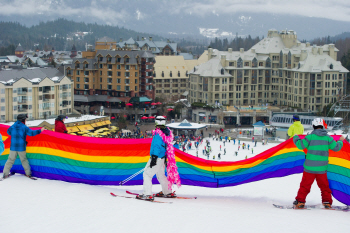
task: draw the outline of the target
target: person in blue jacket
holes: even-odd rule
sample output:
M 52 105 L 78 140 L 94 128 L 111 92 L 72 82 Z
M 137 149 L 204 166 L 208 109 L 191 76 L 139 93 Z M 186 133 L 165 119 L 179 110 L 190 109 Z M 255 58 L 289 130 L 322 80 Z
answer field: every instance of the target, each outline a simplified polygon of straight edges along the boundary
M 27 177 L 31 177 L 31 169 L 28 160 L 26 156 L 26 136 L 35 136 L 41 133 L 41 132 L 46 129 L 42 128 L 38 130 L 32 130 L 25 125 L 28 117 L 26 114 L 19 114 L 17 117 L 17 121 L 7 130 L 7 134 L 11 137 L 11 142 L 10 151 L 8 159 L 5 164 L 3 172 L 3 178 L 8 178 L 11 169 L 18 155 L 20 159 L 26 175 Z
M 167 177 L 165 176 L 166 156 L 167 145 L 159 134 L 155 134 L 152 141 L 151 145 L 150 154 L 150 158 L 146 165 L 143 175 L 143 194 L 138 195 L 136 198 L 141 199 L 152 201 L 154 200 L 152 193 L 152 178 L 156 175 L 158 180 L 162 187 L 162 191 L 154 195 L 157 197 L 170 197 L 168 198 L 176 197 L 176 194 L 169 190 Z M 165 126 L 167 120 L 162 116 L 156 116 L 155 122 L 156 128 L 160 129 L 162 133 L 164 133 L 166 137 L 170 136 L 170 132 L 169 128 Z
M 173 148 L 180 149 L 178 142 L 177 140 L 173 146 L 175 147 Z

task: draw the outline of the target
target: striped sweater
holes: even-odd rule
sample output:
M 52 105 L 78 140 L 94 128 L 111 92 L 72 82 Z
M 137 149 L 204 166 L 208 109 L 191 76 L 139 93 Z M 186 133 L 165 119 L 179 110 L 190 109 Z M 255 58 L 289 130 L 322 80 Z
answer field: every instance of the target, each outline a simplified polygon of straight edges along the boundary
M 315 129 L 312 133 L 308 135 L 302 140 L 297 135 L 293 137 L 293 141 L 297 148 L 302 150 L 307 149 L 306 159 L 304 165 L 304 171 L 309 173 L 318 174 L 322 174 L 326 173 L 328 165 L 329 150 L 336 151 L 334 152 L 340 151 L 344 143 L 341 141 L 336 142 L 332 137 L 328 135 L 326 130 L 322 129 Z

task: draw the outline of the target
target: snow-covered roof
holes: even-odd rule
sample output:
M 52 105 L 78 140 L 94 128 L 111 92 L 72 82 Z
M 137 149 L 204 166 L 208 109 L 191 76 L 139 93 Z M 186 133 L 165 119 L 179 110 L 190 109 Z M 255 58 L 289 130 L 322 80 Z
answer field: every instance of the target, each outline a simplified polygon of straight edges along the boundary
M 216 57 L 215 57 L 204 63 L 194 67 L 194 69 L 192 69 L 190 73 L 192 74 L 196 74 L 205 77 L 231 77 L 231 76 L 224 68 L 224 74 L 221 73 L 221 71 L 224 67 L 221 65 L 221 61 L 220 58 Z
M 106 117 L 104 116 L 86 115 L 84 115 L 80 117 L 69 117 L 69 118 L 65 120 L 65 124 L 77 122 L 92 120 Z M 27 121 L 26 124 L 29 127 L 36 127 L 38 126 L 45 121 L 50 124 L 53 125 L 55 124 L 55 119 L 53 118 L 51 119 L 41 120 L 37 120 Z M 1 123 L 7 125 L 12 125 L 16 122 L 10 122 L 6 123 Z
M 192 130 L 204 128 L 207 126 L 205 124 L 191 123 L 186 120 L 186 119 L 184 120 L 180 123 L 175 123 L 167 124 L 166 126 L 172 129 L 176 129 L 185 130 L 185 129 Z

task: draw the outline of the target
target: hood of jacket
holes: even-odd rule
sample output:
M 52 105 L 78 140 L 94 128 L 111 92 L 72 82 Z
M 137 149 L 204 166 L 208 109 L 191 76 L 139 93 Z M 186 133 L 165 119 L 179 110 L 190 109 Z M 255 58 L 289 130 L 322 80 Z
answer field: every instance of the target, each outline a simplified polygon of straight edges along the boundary
M 324 136 L 328 135 L 326 130 L 322 129 L 316 129 L 314 130 L 313 130 L 311 134 L 314 134 L 318 136 Z

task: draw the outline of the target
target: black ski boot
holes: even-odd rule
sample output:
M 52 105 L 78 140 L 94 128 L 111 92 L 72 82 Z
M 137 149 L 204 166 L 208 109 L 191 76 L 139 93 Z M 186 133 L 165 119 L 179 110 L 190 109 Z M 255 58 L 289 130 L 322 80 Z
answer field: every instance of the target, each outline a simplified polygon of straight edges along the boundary
M 304 209 L 305 207 L 305 203 L 297 201 L 296 199 L 293 203 L 294 210 L 295 209 Z

